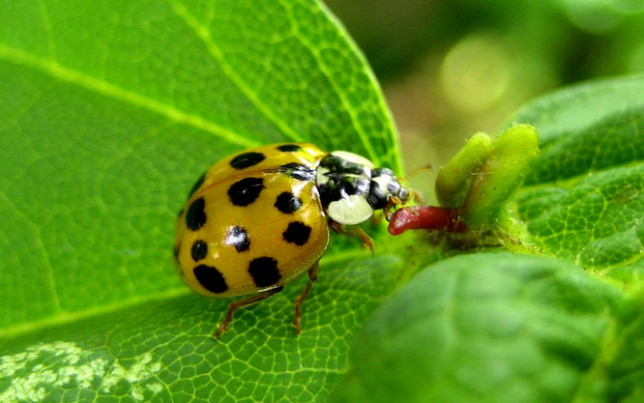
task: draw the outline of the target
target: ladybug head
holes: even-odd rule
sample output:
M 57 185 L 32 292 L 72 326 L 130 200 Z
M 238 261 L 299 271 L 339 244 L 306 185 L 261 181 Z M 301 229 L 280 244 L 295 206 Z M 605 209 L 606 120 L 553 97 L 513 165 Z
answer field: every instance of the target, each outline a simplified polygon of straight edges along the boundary
M 375 168 L 372 162 L 359 155 L 344 151 L 335 151 L 322 158 L 316 172 L 316 181 L 323 208 L 330 219 L 340 224 L 352 225 L 361 223 L 370 218 L 375 210 L 386 208 L 393 204 L 404 203 L 410 197 L 407 189 L 401 185 L 391 169 L 385 168 Z

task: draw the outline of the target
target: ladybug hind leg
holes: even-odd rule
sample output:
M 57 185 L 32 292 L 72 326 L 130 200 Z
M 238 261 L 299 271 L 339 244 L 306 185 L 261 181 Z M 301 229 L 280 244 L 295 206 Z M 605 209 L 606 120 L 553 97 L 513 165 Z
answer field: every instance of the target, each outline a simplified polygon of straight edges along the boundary
M 302 306 L 303 302 L 307 296 L 310 292 L 313 284 L 317 279 L 318 268 L 319 266 L 319 260 L 309 269 L 308 273 L 309 277 L 309 281 L 303 290 L 294 303 L 295 309 L 293 324 L 295 328 L 295 334 L 299 335 L 301 331 L 301 324 Z
M 275 294 L 283 290 L 283 286 L 282 286 L 264 291 L 254 295 L 248 298 L 235 301 L 229 304 L 227 313 L 223 321 L 219 325 L 217 330 L 214 334 L 215 338 L 219 339 L 222 333 L 228 329 L 233 319 L 234 312 L 241 308 L 255 303 L 270 297 Z

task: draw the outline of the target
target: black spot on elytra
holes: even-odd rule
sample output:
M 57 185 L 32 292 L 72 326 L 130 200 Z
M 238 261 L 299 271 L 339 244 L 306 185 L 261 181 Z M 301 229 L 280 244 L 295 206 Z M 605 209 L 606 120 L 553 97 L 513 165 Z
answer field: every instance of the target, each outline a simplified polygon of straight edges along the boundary
M 250 262 L 248 269 L 249 274 L 251 275 L 257 287 L 267 287 L 275 284 L 282 278 L 277 267 L 278 261 L 269 257 L 261 257 L 255 259 Z
M 291 214 L 298 210 L 302 205 L 302 200 L 297 197 L 289 192 L 283 192 L 278 196 L 274 205 L 279 211 L 285 214 Z
M 231 160 L 230 165 L 232 168 L 239 170 L 247 168 L 256 165 L 265 159 L 265 155 L 261 153 L 255 152 L 246 152 L 235 157 Z
M 285 144 L 277 147 L 278 150 L 284 152 L 296 152 L 301 150 L 303 148 L 302 147 L 296 144 Z
M 233 205 L 238 206 L 246 206 L 252 203 L 257 199 L 264 188 L 263 179 L 250 177 L 242 179 L 234 183 L 228 190 L 228 195 Z
M 207 256 L 208 251 L 208 247 L 206 243 L 202 240 L 196 240 L 193 244 L 191 248 L 191 253 L 192 259 L 196 262 L 203 259 Z
M 312 228 L 299 221 L 295 221 L 288 224 L 287 230 L 282 233 L 284 241 L 291 243 L 294 243 L 299 246 L 304 245 L 308 240 L 310 236 Z
M 314 169 L 305 165 L 298 163 L 293 162 L 281 166 L 280 170 L 290 177 L 297 180 L 307 181 L 311 181 L 315 180 L 316 173 Z
M 185 217 L 186 224 L 189 229 L 193 231 L 196 231 L 201 228 L 205 224 L 207 219 L 204 208 L 205 208 L 205 200 L 201 197 L 192 202 L 188 208 Z
M 222 273 L 216 268 L 212 266 L 203 265 L 199 265 L 193 269 L 194 274 L 198 282 L 206 289 L 211 292 L 216 293 L 221 293 L 226 291 L 228 287 Z
M 247 251 L 250 247 L 250 240 L 247 231 L 243 227 L 239 226 L 234 226 L 229 228 L 226 236 L 225 243 L 228 245 L 234 246 L 237 252 L 242 252 Z

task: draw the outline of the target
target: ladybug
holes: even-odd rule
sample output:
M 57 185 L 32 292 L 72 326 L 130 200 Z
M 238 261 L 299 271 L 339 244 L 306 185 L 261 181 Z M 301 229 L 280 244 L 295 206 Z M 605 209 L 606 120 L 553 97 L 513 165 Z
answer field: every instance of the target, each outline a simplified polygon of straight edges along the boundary
M 180 276 L 193 291 L 208 297 L 248 297 L 230 303 L 226 315 L 214 335 L 217 339 L 230 325 L 234 312 L 240 308 L 267 298 L 281 291 L 286 285 L 308 272 L 309 282 L 295 301 L 294 325 L 296 334 L 300 333 L 301 306 L 317 277 L 319 261 L 327 249 L 330 240 L 329 227 L 337 232 L 357 235 L 371 248 L 370 238 L 360 229 L 348 230 L 343 226 L 359 224 L 369 219 L 376 210 L 383 210 L 388 220 L 394 208 L 407 202 L 410 194 L 389 168 L 377 168 L 367 158 L 345 151 L 324 152 L 310 143 L 283 143 L 246 150 L 228 157 L 209 168 L 193 187 L 186 204 L 178 215 L 174 253 Z

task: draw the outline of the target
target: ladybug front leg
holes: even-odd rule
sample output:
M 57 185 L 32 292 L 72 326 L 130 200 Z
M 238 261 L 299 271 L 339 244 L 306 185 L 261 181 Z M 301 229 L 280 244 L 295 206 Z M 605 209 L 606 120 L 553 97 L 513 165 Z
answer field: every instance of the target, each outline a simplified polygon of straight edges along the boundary
M 404 199 L 394 196 L 390 197 L 387 203 L 382 210 L 386 220 L 390 221 L 393 215 L 398 208 L 403 206 L 407 204 L 409 200 L 417 204 L 424 204 L 425 202 L 423 195 L 413 189 L 407 189 L 409 192 L 409 196 Z
M 309 281 L 302 292 L 294 302 L 295 307 L 295 311 L 293 323 L 295 330 L 296 335 L 299 335 L 301 331 L 301 323 L 302 305 L 305 298 L 306 298 L 310 291 L 314 282 L 317 280 L 317 276 L 319 265 L 319 260 L 309 269 L 308 273 L 309 277 Z
M 221 335 L 224 331 L 228 330 L 229 326 L 233 319 L 234 312 L 241 308 L 255 303 L 265 299 L 283 290 L 283 286 L 278 287 L 264 291 L 245 299 L 235 301 L 229 304 L 227 314 L 223 321 L 219 325 L 217 330 L 214 335 L 215 338 L 219 339 Z
M 360 227 L 356 227 L 348 229 L 343 225 L 329 219 L 329 225 L 331 229 L 340 234 L 356 237 L 360 238 L 363 244 L 371 250 L 372 256 L 374 253 L 374 242 L 372 238 Z

